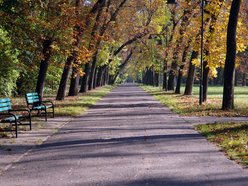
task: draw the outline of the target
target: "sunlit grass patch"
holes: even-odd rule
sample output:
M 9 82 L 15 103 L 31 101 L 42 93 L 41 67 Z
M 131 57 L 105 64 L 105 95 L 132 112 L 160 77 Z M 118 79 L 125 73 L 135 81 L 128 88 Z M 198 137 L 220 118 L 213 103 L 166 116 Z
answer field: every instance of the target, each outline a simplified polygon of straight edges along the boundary
M 231 159 L 235 160 L 240 163 L 248 167 L 248 123 L 224 123 L 222 124 L 214 124 L 198 125 L 197 124 L 196 129 L 200 132 L 205 136 L 206 136 L 209 141 L 213 142 L 219 146 L 228 156 Z
M 58 117 L 58 115 L 65 116 L 76 116 L 81 114 L 86 111 L 89 107 L 93 105 L 104 96 L 108 93 L 110 92 L 110 90 L 114 87 L 110 86 L 104 86 L 106 87 L 99 88 L 95 90 L 91 91 L 87 93 L 80 94 L 77 96 L 71 97 L 67 97 L 65 100 L 61 101 L 55 101 L 55 112 Z
M 230 111 L 221 111 L 222 99 L 223 87 L 210 86 L 208 92 L 208 100 L 200 106 L 199 103 L 199 87 L 194 87 L 192 96 L 185 96 L 181 94 L 175 94 L 172 92 L 166 92 L 157 87 L 147 86 L 141 86 L 144 90 L 155 96 L 155 98 L 175 112 L 181 115 L 185 115 L 190 116 L 194 115 L 197 116 L 244 116 L 248 115 L 248 101 L 244 101 L 248 99 L 248 87 L 235 87 L 235 109 Z M 184 90 L 184 87 L 181 88 Z

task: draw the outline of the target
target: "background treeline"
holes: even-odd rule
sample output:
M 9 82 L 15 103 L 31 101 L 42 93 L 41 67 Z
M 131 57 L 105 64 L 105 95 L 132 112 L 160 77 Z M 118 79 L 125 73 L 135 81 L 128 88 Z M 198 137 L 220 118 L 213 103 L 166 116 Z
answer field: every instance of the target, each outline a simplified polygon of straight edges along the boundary
M 109 83 L 111 84 L 127 77 L 122 71 L 131 60 L 134 53 L 139 49 L 133 45 L 151 33 L 156 31 L 159 26 L 159 22 L 164 21 L 165 17 L 161 17 L 160 7 L 166 7 L 165 2 L 160 0 L 152 1 L 146 0 L 142 1 L 128 0 L 46 0 L 42 1 L 38 0 L 0 0 L 0 67 L 0 96 L 7 96 L 24 94 L 25 92 L 36 91 L 41 94 L 52 92 L 57 94 L 56 99 L 63 100 L 66 95 L 73 96 L 78 94 L 78 92 L 84 92 Z
M 176 5 L 169 5 L 170 20 L 164 24 L 164 28 L 160 33 L 151 35 L 141 46 L 143 49 L 137 58 L 135 66 L 132 70 L 132 76 L 145 84 L 158 86 L 159 82 L 163 82 L 163 89 L 180 94 L 182 80 L 186 85 L 183 95 L 192 95 L 192 88 L 194 83 L 198 85 L 200 80 L 203 82 L 203 102 L 207 101 L 208 87 L 209 84 L 224 86 L 223 101 L 223 109 L 230 109 L 234 108 L 233 101 L 234 93 L 233 89 L 234 85 L 246 85 L 246 81 L 248 52 L 247 48 L 248 44 L 247 36 L 248 30 L 248 2 L 237 0 L 230 1 L 218 0 L 204 0 L 204 27 L 203 70 L 202 79 L 200 79 L 201 37 L 201 1 L 194 1 L 188 0 L 184 1 L 178 0 Z M 137 67 L 140 69 L 139 74 L 135 73 Z

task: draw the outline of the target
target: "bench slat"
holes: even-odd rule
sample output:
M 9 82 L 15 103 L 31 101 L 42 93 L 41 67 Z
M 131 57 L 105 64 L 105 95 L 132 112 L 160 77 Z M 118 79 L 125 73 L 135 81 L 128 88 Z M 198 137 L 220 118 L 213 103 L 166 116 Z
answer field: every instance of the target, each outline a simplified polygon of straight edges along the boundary
M 7 107 L 11 106 L 10 102 L 5 102 L 7 103 L 0 103 L 0 108 L 3 107 Z
M 2 112 L 7 111 L 11 109 L 11 102 L 9 98 L 3 98 L 5 99 L 0 99 L 0 112 Z
M 32 92 L 30 93 L 26 93 L 27 96 L 34 95 L 38 95 L 38 93 L 36 92 Z
M 3 103 L 10 102 L 10 98 L 3 98 L 5 99 L 0 99 L 0 103 Z
M 11 109 L 11 107 L 9 106 L 7 107 L 2 107 L 0 108 L 0 112 L 7 111 Z

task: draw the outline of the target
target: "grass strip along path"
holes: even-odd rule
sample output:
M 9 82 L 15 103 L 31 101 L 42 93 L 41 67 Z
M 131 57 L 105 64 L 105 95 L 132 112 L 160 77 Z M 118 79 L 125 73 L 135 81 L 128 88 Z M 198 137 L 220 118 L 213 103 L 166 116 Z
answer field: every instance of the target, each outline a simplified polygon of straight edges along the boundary
M 87 114 L 77 117 L 72 121 L 66 125 L 57 133 L 50 138 L 42 145 L 38 146 L 22 158 L 7 171 L 0 176 L 0 183 L 4 183 L 5 186 L 12 185 L 56 185 L 63 186 L 67 185 L 80 186 L 96 185 L 105 186 L 113 186 L 120 185 L 124 186 L 149 185 L 153 186 L 162 185 L 164 186 L 179 185 L 187 186 L 192 185 L 214 185 L 236 186 L 248 185 L 248 172 L 232 161 L 228 160 L 222 152 L 219 152 L 215 146 L 207 142 L 204 137 L 194 130 L 193 125 L 181 118 L 134 84 L 126 84 L 114 89 L 98 103 L 87 111 Z
M 248 102 L 243 101 L 248 99 L 248 87 L 236 87 L 235 92 L 235 101 L 237 109 L 230 111 L 221 111 L 222 87 L 209 87 L 209 92 L 208 101 L 201 106 L 199 106 L 198 101 L 198 96 L 189 96 L 177 95 L 170 92 L 165 92 L 156 87 L 146 86 L 141 87 L 152 95 L 158 100 L 165 105 L 170 107 L 174 111 L 183 116 L 220 116 L 218 117 L 226 116 L 230 117 L 241 116 L 248 116 Z M 248 167 L 248 122 L 229 122 L 219 123 L 217 122 L 213 124 L 205 124 L 194 127 L 205 136 L 206 136 L 208 140 L 216 144 L 225 152 L 228 157 L 245 166 Z M 194 95 L 198 95 L 198 87 L 194 87 Z

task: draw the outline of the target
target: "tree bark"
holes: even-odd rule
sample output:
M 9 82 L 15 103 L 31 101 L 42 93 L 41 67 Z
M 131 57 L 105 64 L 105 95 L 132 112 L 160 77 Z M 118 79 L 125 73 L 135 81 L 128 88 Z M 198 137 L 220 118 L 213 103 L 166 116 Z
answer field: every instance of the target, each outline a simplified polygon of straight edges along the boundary
M 159 73 L 158 73 L 154 71 L 153 73 L 154 77 L 154 79 L 153 77 L 154 81 L 153 85 L 157 87 L 159 86 Z
M 165 59 L 164 63 L 163 76 L 163 90 L 167 91 L 168 90 L 167 77 L 167 62 Z
M 97 74 L 99 69 L 97 68 L 96 68 L 94 76 L 93 87 L 94 90 L 96 88 Z
M 246 86 L 246 73 L 243 73 L 242 78 L 242 86 Z
M 75 69 L 72 70 L 75 72 L 72 72 L 71 79 L 71 81 L 69 91 L 68 96 L 74 96 L 78 95 L 78 90 L 79 80 L 80 78 L 78 74 L 77 76 L 77 70 Z
M 171 69 L 169 73 L 168 86 L 168 90 L 170 91 L 174 91 L 175 85 L 175 81 L 177 69 L 178 66 L 176 61 L 173 61 L 171 67 Z
M 90 65 L 88 62 L 86 65 L 85 63 L 84 73 L 85 73 L 82 79 L 81 85 L 80 92 L 81 93 L 87 92 L 88 88 L 88 81 L 89 77 Z
M 99 67 L 97 75 L 96 87 L 100 87 L 102 85 L 103 73 L 103 67 Z
M 115 75 L 114 76 L 112 84 L 114 84 L 117 78 L 120 73 L 126 66 L 131 58 L 133 54 L 133 53 L 132 49 L 124 61 L 121 65 L 119 65 L 118 69 Z
M 203 100 L 201 101 L 206 102 L 207 100 L 207 94 L 208 88 L 209 72 L 209 66 L 208 68 L 207 63 L 208 62 L 204 61 L 203 66 L 203 83 L 202 81 L 203 85 Z
M 181 84 L 183 76 L 183 70 L 185 65 L 183 65 L 185 64 L 181 65 L 178 71 L 178 75 L 176 88 L 175 92 L 176 94 L 180 94 Z
M 52 39 L 50 38 L 43 40 L 43 49 L 42 53 L 44 57 L 45 58 L 41 61 L 39 71 L 38 77 L 36 85 L 36 91 L 41 97 L 42 99 L 43 95 L 45 83 L 45 80 L 49 64 L 49 63 L 51 56 L 51 51 Z
M 186 82 L 186 86 L 185 88 L 184 95 L 192 95 L 193 86 L 194 82 L 195 70 L 195 65 L 191 62 L 198 57 L 198 53 L 197 51 L 193 51 L 191 55 L 190 63 L 189 65 L 188 74 Z
M 241 0 L 233 0 L 230 12 L 229 19 L 227 34 L 227 48 L 225 64 L 224 73 L 224 89 L 223 93 L 222 110 L 227 110 L 234 109 L 234 75 L 235 71 L 236 53 L 236 35 L 238 19 L 239 12 L 240 8 Z
M 69 77 L 70 70 L 71 68 L 72 62 L 74 58 L 75 57 L 71 56 L 67 58 L 63 71 L 60 82 L 59 87 L 56 98 L 56 100 L 64 100 L 64 99 L 66 95 L 66 90 L 67 84 Z
M 88 90 L 92 90 L 94 87 L 94 82 L 96 67 L 97 61 L 98 49 L 94 54 L 92 60 L 91 71 L 90 69 L 88 84 Z
M 103 83 L 102 85 L 105 86 L 107 84 L 109 76 L 109 70 L 107 66 L 104 68 L 104 76 L 102 84 Z

